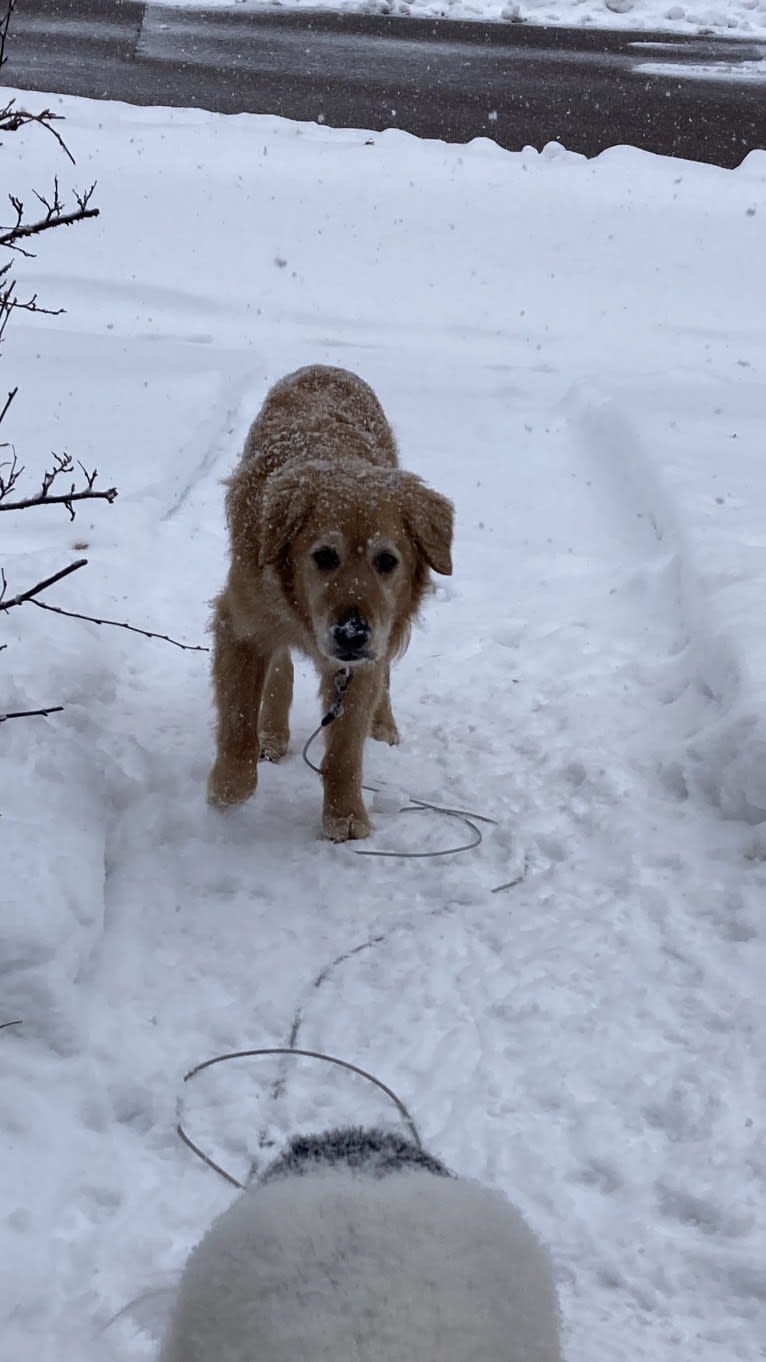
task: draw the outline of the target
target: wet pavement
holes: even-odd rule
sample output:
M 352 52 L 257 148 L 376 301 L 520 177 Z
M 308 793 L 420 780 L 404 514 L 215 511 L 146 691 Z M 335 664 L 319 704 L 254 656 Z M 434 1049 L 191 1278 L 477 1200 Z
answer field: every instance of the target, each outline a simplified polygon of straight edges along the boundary
M 766 146 L 766 42 L 605 31 L 297 11 L 225 9 L 192 11 L 121 0 L 24 0 L 13 19 L 3 84 L 24 88 L 149 104 L 204 108 L 227 113 L 248 111 L 373 130 L 396 127 L 421 136 L 462 142 L 484 135 L 510 150 L 555 141 L 589 156 L 622 142 L 652 151 L 733 167 L 753 148 Z

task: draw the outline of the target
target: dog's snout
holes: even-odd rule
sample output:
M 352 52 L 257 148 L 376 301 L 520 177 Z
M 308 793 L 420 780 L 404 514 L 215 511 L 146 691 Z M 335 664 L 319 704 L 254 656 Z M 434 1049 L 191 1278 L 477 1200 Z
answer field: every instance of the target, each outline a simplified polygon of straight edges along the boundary
M 331 630 L 334 643 L 339 657 L 344 660 L 351 660 L 364 654 L 371 636 L 371 627 L 356 608 L 352 608 L 345 612 Z

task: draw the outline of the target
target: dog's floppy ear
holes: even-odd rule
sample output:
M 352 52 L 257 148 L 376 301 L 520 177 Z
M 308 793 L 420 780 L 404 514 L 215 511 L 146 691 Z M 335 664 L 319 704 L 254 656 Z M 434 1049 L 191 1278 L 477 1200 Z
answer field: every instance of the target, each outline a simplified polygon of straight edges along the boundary
M 451 549 L 453 532 L 454 510 L 453 505 L 447 498 L 428 487 L 418 478 L 411 474 L 404 474 L 401 479 L 399 491 L 400 504 L 405 523 L 413 541 L 427 563 L 433 570 L 442 575 L 452 575 Z
M 302 526 L 307 516 L 311 499 L 311 480 L 309 470 L 272 475 L 268 482 L 264 498 L 258 548 L 259 565 L 263 567 L 277 561 L 286 550 Z

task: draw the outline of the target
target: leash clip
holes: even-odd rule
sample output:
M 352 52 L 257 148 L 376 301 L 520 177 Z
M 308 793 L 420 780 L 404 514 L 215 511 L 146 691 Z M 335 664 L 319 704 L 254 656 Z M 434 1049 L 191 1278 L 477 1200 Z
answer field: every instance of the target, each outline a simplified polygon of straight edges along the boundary
M 350 667 L 342 667 L 334 674 L 334 680 L 337 698 L 334 704 L 323 718 L 320 725 L 323 729 L 336 719 L 342 716 L 344 712 L 344 701 L 346 692 L 353 679 L 353 672 Z

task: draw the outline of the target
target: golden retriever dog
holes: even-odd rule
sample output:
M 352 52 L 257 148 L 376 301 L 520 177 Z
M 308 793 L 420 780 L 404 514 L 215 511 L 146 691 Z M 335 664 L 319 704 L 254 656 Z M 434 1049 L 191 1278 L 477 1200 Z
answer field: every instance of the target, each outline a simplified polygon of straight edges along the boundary
M 322 768 L 324 792 L 323 835 L 336 842 L 367 837 L 371 829 L 362 795 L 362 749 L 367 734 L 393 745 L 399 738 L 388 695 L 391 660 L 406 649 L 410 628 L 430 581 L 430 569 L 450 575 L 453 505 L 414 475 L 399 468 L 394 435 L 371 388 L 351 371 L 316 365 L 284 377 L 271 389 L 248 435 L 240 462 L 228 484 L 226 503 L 232 558 L 226 585 L 215 603 L 213 676 L 217 711 L 217 754 L 208 782 L 208 801 L 221 808 L 246 800 L 256 789 L 259 758 L 277 761 L 287 752 L 293 680 L 291 648 L 312 657 L 320 673 L 323 706 L 328 711 L 337 698 L 336 677 L 341 669 L 351 670 L 343 714 L 326 728 L 327 742 Z

